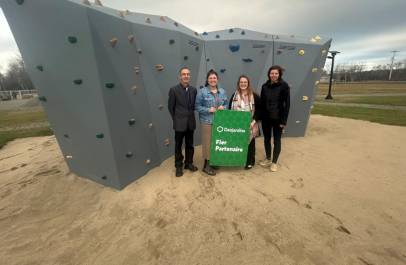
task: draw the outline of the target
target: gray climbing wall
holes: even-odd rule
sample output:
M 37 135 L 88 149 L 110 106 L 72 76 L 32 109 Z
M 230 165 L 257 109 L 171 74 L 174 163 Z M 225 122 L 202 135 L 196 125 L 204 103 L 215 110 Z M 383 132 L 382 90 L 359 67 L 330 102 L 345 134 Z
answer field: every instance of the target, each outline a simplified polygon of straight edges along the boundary
M 212 68 L 219 72 L 221 85 L 230 96 L 235 89 L 238 76 L 244 74 L 249 76 L 257 92 L 265 81 L 268 68 L 274 63 L 286 68 L 285 79 L 291 86 L 291 112 L 288 122 L 287 136 L 304 136 L 315 92 L 316 83 L 319 79 L 331 40 L 321 42 L 321 38 L 301 38 L 293 36 L 278 36 L 240 29 L 233 29 L 199 34 L 169 18 L 126 11 L 119 11 L 103 6 L 100 1 L 58 0 L 0 0 L 0 4 L 9 23 L 31 78 L 39 92 L 39 96 L 66 161 L 72 172 L 102 184 L 120 189 L 143 175 L 173 154 L 173 138 L 172 123 L 166 105 L 169 88 L 177 83 L 178 69 L 187 65 L 192 71 L 192 84 L 198 88 L 204 84 L 207 71 Z M 199 143 L 199 130 L 194 138 Z

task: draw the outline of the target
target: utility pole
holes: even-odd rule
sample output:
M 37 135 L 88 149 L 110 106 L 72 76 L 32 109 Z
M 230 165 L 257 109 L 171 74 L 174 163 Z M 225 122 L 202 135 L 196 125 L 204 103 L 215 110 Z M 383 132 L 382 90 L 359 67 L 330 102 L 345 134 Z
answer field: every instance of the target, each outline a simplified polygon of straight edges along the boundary
M 391 64 L 390 68 L 389 79 L 388 78 L 389 82 L 391 79 L 393 67 L 394 62 L 395 58 L 395 54 L 398 52 L 400 52 L 395 50 L 391 52 L 394 54 L 393 55 L 391 60 Z
M 335 51 L 330 51 L 328 52 L 332 55 L 327 57 L 330 59 L 332 59 L 330 75 L 330 79 L 329 86 L 328 94 L 325 99 L 327 99 L 332 100 L 333 98 L 331 94 L 332 81 L 334 68 L 334 64 L 335 56 L 341 52 Z

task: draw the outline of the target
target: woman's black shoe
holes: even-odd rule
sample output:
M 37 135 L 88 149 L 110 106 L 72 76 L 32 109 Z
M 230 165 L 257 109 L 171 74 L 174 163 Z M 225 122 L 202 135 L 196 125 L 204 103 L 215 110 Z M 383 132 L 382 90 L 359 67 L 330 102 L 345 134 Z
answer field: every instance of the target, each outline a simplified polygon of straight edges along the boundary
M 216 173 L 214 169 L 209 165 L 209 160 L 205 160 L 204 167 L 202 171 L 209 175 L 213 176 L 217 174 Z

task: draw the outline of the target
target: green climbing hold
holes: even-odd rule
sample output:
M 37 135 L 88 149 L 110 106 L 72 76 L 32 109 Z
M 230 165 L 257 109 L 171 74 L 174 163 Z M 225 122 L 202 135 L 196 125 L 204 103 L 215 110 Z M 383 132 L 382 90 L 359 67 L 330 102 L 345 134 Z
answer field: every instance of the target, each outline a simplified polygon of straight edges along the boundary
M 81 85 L 83 83 L 82 79 L 76 79 L 75 81 L 74 79 L 74 84 L 79 85 Z
M 42 65 L 38 65 L 37 68 L 39 71 L 43 72 L 44 69 Z
M 18 5 L 22 5 L 24 2 L 24 0 L 16 0 L 16 2 Z
M 184 56 L 184 60 L 188 60 L 188 56 Z
M 105 84 L 106 88 L 107 88 L 111 89 L 115 87 L 114 83 L 107 83 Z
M 43 102 L 47 102 L 47 100 L 45 96 L 41 96 L 37 98 L 39 99 L 39 100 Z
M 126 155 L 127 158 L 129 158 L 133 157 L 133 153 L 131 152 L 127 152 Z
M 170 41 L 169 39 L 169 44 L 171 44 L 171 45 L 175 43 L 175 40 L 171 39 Z
M 76 37 L 72 36 L 68 36 L 68 41 L 73 44 L 77 43 L 77 41 L 78 41 Z
M 96 138 L 100 139 L 104 138 L 104 134 L 102 133 L 99 134 L 98 135 L 97 133 Z
M 128 123 L 130 126 L 134 125 L 136 121 L 134 120 L 136 119 L 130 119 L 128 122 Z

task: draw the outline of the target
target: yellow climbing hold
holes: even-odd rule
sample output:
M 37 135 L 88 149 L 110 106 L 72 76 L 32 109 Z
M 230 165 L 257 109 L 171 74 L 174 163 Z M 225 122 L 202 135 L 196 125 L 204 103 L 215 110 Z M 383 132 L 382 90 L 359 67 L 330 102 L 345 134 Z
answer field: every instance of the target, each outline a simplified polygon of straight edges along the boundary
M 318 71 L 318 68 L 312 68 L 312 72 L 315 73 Z
M 305 50 L 304 49 L 300 49 L 298 52 L 299 55 L 302 56 L 305 54 Z
M 308 96 L 303 96 L 302 99 L 304 101 L 308 101 L 309 97 L 308 99 Z

